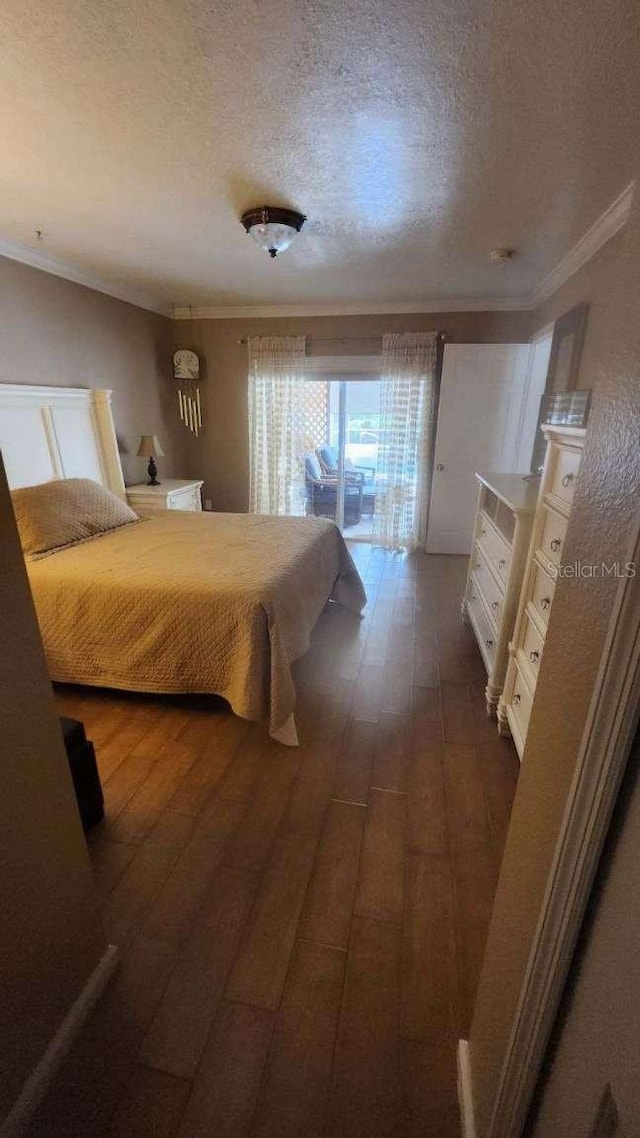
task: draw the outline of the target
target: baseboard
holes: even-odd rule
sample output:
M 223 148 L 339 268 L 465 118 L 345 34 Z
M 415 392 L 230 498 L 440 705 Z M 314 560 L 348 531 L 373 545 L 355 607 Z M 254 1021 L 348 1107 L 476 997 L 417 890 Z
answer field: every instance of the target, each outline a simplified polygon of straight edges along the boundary
M 476 1138 L 476 1133 L 472 1089 L 469 1042 L 461 1039 L 458 1043 L 457 1059 L 458 1073 L 458 1079 L 457 1083 L 462 1132 L 463 1138 Z
M 20 1138 L 24 1133 L 33 1114 L 44 1097 L 57 1071 L 105 988 L 116 967 L 120 951 L 115 945 L 109 945 L 38 1063 L 24 1084 L 21 1093 L 0 1128 L 0 1138 Z

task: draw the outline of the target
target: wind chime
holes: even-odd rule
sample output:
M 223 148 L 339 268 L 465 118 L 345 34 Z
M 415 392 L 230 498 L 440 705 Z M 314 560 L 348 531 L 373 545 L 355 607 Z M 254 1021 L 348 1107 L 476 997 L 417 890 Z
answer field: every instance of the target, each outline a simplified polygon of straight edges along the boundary
M 197 436 L 202 425 L 202 414 L 200 390 L 200 360 L 196 353 L 187 349 L 179 349 L 173 355 L 173 370 L 174 378 L 178 385 L 178 402 L 181 421 Z

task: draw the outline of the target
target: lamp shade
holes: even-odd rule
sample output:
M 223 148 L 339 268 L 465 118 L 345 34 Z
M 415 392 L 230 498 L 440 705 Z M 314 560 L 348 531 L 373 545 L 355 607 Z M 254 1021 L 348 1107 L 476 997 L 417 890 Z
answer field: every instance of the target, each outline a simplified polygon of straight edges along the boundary
M 153 458 L 164 457 L 164 452 L 156 435 L 142 435 L 137 455 L 141 457 Z

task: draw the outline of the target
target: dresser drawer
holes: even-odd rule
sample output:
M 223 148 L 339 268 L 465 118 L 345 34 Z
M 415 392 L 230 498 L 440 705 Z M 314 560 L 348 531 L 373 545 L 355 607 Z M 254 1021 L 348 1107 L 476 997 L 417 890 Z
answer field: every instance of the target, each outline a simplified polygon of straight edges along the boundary
M 168 496 L 167 507 L 172 510 L 195 511 L 200 511 L 202 507 L 200 489 L 191 487 L 184 490 L 174 491 Z
M 581 460 L 581 452 L 575 450 L 554 448 L 555 452 L 554 463 L 549 486 L 550 493 L 560 499 L 565 505 L 570 506 L 572 502 Z
M 496 642 L 496 635 L 485 610 L 478 590 L 477 583 L 474 579 L 476 574 L 472 574 L 472 585 L 476 590 L 469 599 L 468 610 L 469 616 L 475 632 L 487 670 L 491 672 L 495 660 Z
M 532 696 L 516 662 L 512 694 L 508 705 L 514 718 L 523 741 L 526 737 L 533 700 Z
M 567 524 L 567 520 L 549 508 L 545 508 L 545 513 L 540 542 L 540 548 L 545 558 L 552 564 L 559 565 L 563 554 Z
M 530 598 L 536 611 L 546 628 L 548 621 L 555 590 L 555 581 L 552 576 L 543 569 L 536 560 L 533 564 Z
M 481 513 L 477 542 L 481 552 L 492 565 L 501 581 L 506 582 L 508 577 L 511 554 L 511 548 L 499 533 L 497 529 L 484 513 Z
M 493 576 L 486 561 L 480 549 L 476 544 L 476 552 L 473 575 L 475 589 L 481 593 L 487 610 L 493 622 L 497 628 L 502 618 L 504 602 L 503 591 Z
M 544 640 L 532 620 L 525 613 L 522 634 L 522 640 L 519 647 L 523 657 L 523 666 L 532 689 L 535 689 L 544 645 Z

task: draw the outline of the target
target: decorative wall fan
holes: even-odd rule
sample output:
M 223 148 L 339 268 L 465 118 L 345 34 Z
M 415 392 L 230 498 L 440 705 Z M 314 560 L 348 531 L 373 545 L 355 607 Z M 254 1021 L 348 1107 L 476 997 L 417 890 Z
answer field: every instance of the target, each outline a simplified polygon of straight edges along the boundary
M 174 378 L 178 385 L 178 400 L 180 416 L 183 423 L 197 436 L 202 425 L 202 412 L 200 390 L 200 361 L 198 356 L 194 351 L 187 349 L 179 349 L 173 353 L 173 372 Z

